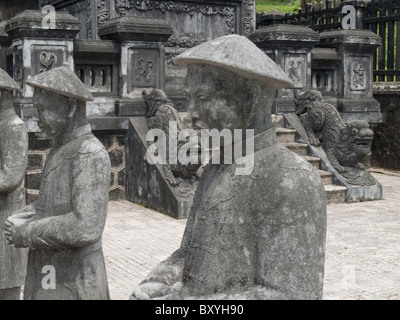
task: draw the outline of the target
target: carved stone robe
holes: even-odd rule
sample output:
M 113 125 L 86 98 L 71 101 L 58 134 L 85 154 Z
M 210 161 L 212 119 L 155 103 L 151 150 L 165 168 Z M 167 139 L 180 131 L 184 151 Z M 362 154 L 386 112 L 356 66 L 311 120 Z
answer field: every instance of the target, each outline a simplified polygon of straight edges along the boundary
M 272 129 L 255 136 L 254 171 L 249 175 L 235 175 L 237 164 L 229 165 L 209 165 L 204 173 L 196 193 L 182 244 L 186 254 L 183 271 L 183 283 L 189 293 L 195 296 L 205 296 L 216 293 L 224 293 L 237 294 L 237 299 L 268 299 L 274 296 L 246 292 L 251 286 L 258 285 L 274 292 L 281 299 L 322 299 L 326 227 L 326 202 L 325 191 L 319 175 L 306 160 L 277 143 L 275 130 Z
M 4 225 L 7 218 L 18 211 L 26 205 L 24 180 L 27 166 L 28 136 L 26 127 L 24 123 L 15 113 L 14 109 L 10 109 L 0 113 L 0 213 L 0 289 L 8 289 L 22 286 L 25 280 L 27 256 L 27 250 L 15 248 L 7 244 L 4 234 Z
M 110 159 L 104 147 L 100 142 L 91 132 L 90 125 L 86 125 L 71 132 L 55 142 L 47 158 L 41 182 L 39 197 L 36 206 L 36 213 L 25 226 L 23 233 L 23 245 L 29 247 L 28 270 L 24 293 L 24 299 L 36 299 L 88 300 L 109 299 L 109 293 L 101 240 L 107 213 L 110 178 Z M 51 280 L 55 274 L 55 288 L 51 287 Z
M 181 247 L 169 260 L 176 265 L 183 258 L 183 286 L 187 296 L 219 298 L 217 294 L 226 294 L 237 299 L 322 299 L 326 227 L 326 199 L 324 187 L 318 173 L 307 161 L 276 142 L 276 131 L 272 129 L 255 136 L 254 171 L 249 175 L 236 175 L 235 170 L 239 165 L 208 165 L 203 174 L 195 195 Z M 267 288 L 267 292 L 254 290 L 255 286 L 261 288 Z M 156 274 L 163 274 L 161 270 Z

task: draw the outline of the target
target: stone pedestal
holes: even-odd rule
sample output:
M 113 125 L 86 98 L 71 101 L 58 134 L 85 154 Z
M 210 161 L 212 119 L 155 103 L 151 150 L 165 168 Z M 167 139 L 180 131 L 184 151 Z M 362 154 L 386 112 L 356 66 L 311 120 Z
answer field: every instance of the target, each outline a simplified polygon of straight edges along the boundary
M 165 82 L 165 43 L 171 35 L 173 31 L 170 25 L 159 19 L 153 19 L 126 16 L 113 19 L 104 24 L 99 30 L 99 36 L 104 40 L 111 40 L 120 42 L 121 46 L 121 60 L 119 73 L 120 83 L 119 98 L 116 102 L 116 112 L 118 116 L 131 116 L 144 115 L 145 111 L 145 106 L 142 97 L 142 93 L 143 89 L 159 89 L 164 90 Z
M 310 89 L 312 84 L 311 77 L 311 52 L 313 48 L 319 41 L 319 34 L 307 27 L 281 24 L 283 25 L 272 25 L 259 28 L 248 37 L 277 64 L 281 67 L 293 82 L 292 88 L 288 89 L 278 90 L 275 102 L 274 113 L 282 113 L 295 112 L 294 93 L 297 90 L 302 93 Z
M 373 58 L 377 48 L 381 45 L 381 38 L 374 33 L 368 30 L 334 30 L 320 33 L 321 40 L 319 46 L 327 48 L 335 48 L 339 54 L 337 108 L 340 111 L 345 122 L 350 122 L 356 120 L 366 120 L 371 123 L 380 123 L 382 119 L 379 102 L 374 99 L 373 94 Z
M 347 179 L 334 168 L 328 159 L 325 152 L 322 147 L 309 146 L 312 155 L 321 159 L 321 165 L 322 169 L 333 173 L 334 175 L 333 180 L 335 184 L 343 186 L 347 188 L 345 200 L 348 203 L 379 200 L 383 200 L 383 191 L 382 186 L 367 170 L 361 171 L 353 167 L 343 167 L 349 171 L 360 175 L 361 179 L 374 181 L 374 184 L 366 185 L 357 185 L 349 183 Z
M 31 10 L 26 10 L 13 18 L 6 24 L 5 29 L 11 41 L 11 47 L 13 51 L 13 79 L 20 85 L 21 89 L 16 94 L 15 107 L 27 125 L 29 132 L 40 132 L 36 122 L 37 118 L 36 111 L 32 104 L 33 89 L 25 85 L 25 81 L 29 78 L 40 73 L 62 65 L 67 62 L 73 70 L 74 62 L 73 52 L 74 46 L 73 41 L 80 28 L 80 22 L 69 14 L 64 12 L 56 12 L 55 21 L 55 27 L 45 23 L 46 14 L 41 11 Z

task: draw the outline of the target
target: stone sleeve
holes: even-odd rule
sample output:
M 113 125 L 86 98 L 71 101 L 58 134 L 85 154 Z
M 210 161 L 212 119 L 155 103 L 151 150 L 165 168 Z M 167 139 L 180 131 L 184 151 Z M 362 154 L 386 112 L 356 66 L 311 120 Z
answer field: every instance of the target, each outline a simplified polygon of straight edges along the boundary
M 2 134 L 6 137 L 6 140 L 1 142 L 1 157 L 0 180 L 0 193 L 9 193 L 15 190 L 20 185 L 24 178 L 26 173 L 28 144 L 28 134 L 24 123 L 19 125 L 12 125 L 5 128 L 5 133 Z
M 72 169 L 73 180 L 71 188 L 71 201 L 72 211 L 62 215 L 44 218 L 27 224 L 24 239 L 24 245 L 36 249 L 52 249 L 68 247 L 79 247 L 91 244 L 101 239 L 105 224 L 108 205 L 108 196 L 110 180 L 110 161 L 108 155 L 105 150 L 101 149 L 94 152 L 81 152 L 76 155 L 73 160 Z

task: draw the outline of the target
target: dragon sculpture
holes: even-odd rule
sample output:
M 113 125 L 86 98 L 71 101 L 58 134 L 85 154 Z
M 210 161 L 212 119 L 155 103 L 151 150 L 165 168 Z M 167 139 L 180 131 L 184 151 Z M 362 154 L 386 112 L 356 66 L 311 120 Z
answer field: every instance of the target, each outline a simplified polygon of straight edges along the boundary
M 360 162 L 370 151 L 374 132 L 370 129 L 367 121 L 356 121 L 346 124 L 342 119 L 337 109 L 332 105 L 322 101 L 322 95 L 319 91 L 313 90 L 308 90 L 301 96 L 297 91 L 295 97 L 295 102 L 298 107 L 297 115 L 301 116 L 303 125 L 307 133 L 309 141 L 306 142 L 312 146 L 317 147 L 322 146 L 328 159 L 335 170 L 343 176 L 349 183 L 359 185 L 371 185 L 375 184 L 375 180 L 365 173 L 365 166 Z
M 149 93 L 145 90 L 141 91 L 146 105 L 146 117 L 149 129 L 161 129 L 166 135 L 167 150 L 168 150 L 169 136 L 169 125 L 171 121 L 177 122 L 177 135 L 182 130 L 187 129 L 183 123 L 177 111 L 168 101 L 167 95 L 162 90 L 154 89 Z M 167 180 L 172 187 L 177 187 L 186 179 L 191 179 L 196 176 L 201 165 L 201 156 L 199 152 L 198 164 L 183 164 L 179 162 L 176 164 L 170 164 L 167 158 L 167 164 L 163 165 L 163 170 Z M 188 136 L 187 141 L 179 141 L 177 147 L 178 152 L 183 145 L 187 144 L 190 140 Z

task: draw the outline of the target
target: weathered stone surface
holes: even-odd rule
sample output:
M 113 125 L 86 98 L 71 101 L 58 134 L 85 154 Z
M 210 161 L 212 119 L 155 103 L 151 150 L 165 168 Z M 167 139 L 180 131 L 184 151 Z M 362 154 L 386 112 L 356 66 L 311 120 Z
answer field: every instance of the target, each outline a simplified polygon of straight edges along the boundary
M 295 112 L 295 105 L 293 99 L 295 90 L 305 91 L 311 89 L 312 83 L 312 55 L 311 51 L 315 45 L 319 43 L 319 34 L 315 31 L 307 27 L 290 25 L 273 25 L 265 27 L 259 28 L 248 37 L 253 42 L 279 66 L 281 67 L 292 82 L 292 84 L 290 88 L 277 91 L 274 108 L 275 114 Z
M 8 218 L 26 205 L 24 180 L 27 164 L 28 140 L 28 135 L 26 127 L 22 120 L 17 116 L 13 107 L 13 96 L 12 91 L 16 89 L 17 85 L 5 71 L 0 69 L 0 180 L 0 289 L 0 300 L 19 300 L 20 289 L 24 282 L 26 271 L 27 250 L 23 249 L 18 249 L 7 245 L 7 236 L 5 232 L 5 223 Z
M 47 136 L 54 140 L 42 176 L 38 200 L 24 208 L 6 221 L 7 240 L 17 248 L 29 248 L 28 268 L 24 291 L 24 300 L 44 300 L 50 299 L 67 300 L 90 300 L 109 299 L 108 286 L 101 240 L 106 218 L 110 178 L 110 159 L 104 147 L 92 133 L 86 114 L 86 103 L 91 94 L 82 85 L 78 77 L 68 67 L 60 67 L 32 78 L 29 84 L 35 88 L 33 100 L 39 112 L 40 124 Z M 56 278 L 53 290 L 48 290 L 42 285 L 43 279 L 42 271 L 44 267 L 54 268 Z M 56 80 L 58 84 L 48 83 L 49 79 Z
M 0 69 L 0 80 L 1 78 L 0 88 L 10 91 L 12 91 L 19 90 L 20 88 L 14 80 L 2 69 Z
M 373 96 L 373 61 L 376 50 L 382 43 L 382 39 L 370 30 L 350 30 L 337 30 L 321 32 L 319 46 L 326 48 L 335 48 L 339 55 L 339 63 L 338 67 L 337 78 L 343 80 L 338 82 L 336 107 L 340 111 L 345 122 L 364 119 L 370 123 L 379 123 L 383 120 L 380 111 L 380 104 Z
M 244 77 L 251 79 L 257 79 L 269 86 L 273 88 L 283 88 L 292 86 L 291 81 L 283 74 L 281 69 L 268 57 L 261 51 L 250 41 L 238 35 L 228 35 L 229 41 L 221 42 L 221 38 L 215 39 L 188 50 L 175 58 L 175 63 L 186 67 L 190 64 L 197 63 L 205 63 L 217 66 L 222 66 Z
M 143 18 L 128 16 L 120 17 L 108 21 L 100 28 L 98 33 L 101 39 L 105 40 L 128 41 L 139 41 L 162 42 L 166 42 L 173 32 L 171 25 L 160 19 Z
M 80 29 L 80 22 L 76 18 L 65 12 L 56 12 L 55 21 L 55 28 L 51 28 L 43 24 L 44 19 L 48 13 L 38 10 L 25 10 L 9 20 L 4 29 L 11 38 L 32 37 L 61 38 L 67 38 L 74 39 L 79 31 Z
M 32 87 L 44 88 L 48 91 L 62 95 L 68 97 L 74 98 L 81 101 L 86 102 L 95 100 L 90 93 L 85 86 L 84 87 L 78 78 L 78 81 L 80 82 L 72 82 L 71 79 L 75 79 L 78 77 L 74 73 L 69 66 L 64 66 L 59 68 L 53 69 L 52 72 L 39 74 L 33 78 L 29 79 L 26 83 Z
M 275 88 L 291 84 L 283 72 L 264 55 L 263 65 L 268 63 L 273 71 L 269 75 L 267 69 L 264 81 L 259 81 L 259 68 L 242 73 L 240 69 L 232 72 L 232 62 L 226 58 L 236 55 L 245 61 L 254 56 L 253 45 L 247 46 L 248 40 L 227 36 L 210 43 L 211 48 L 206 44 L 191 51 L 195 59 L 189 64 L 186 86 L 189 107 L 188 112 L 194 126 L 219 130 L 254 129 L 255 137 L 244 142 L 244 147 L 254 141 L 254 150 L 247 155 L 254 158 L 254 166 L 248 171 L 239 175 L 237 170 L 244 169 L 239 163 L 215 165 L 211 163 L 204 169 L 195 196 L 180 249 L 158 265 L 133 293 L 131 299 L 321 299 L 324 268 L 324 252 L 326 232 L 326 201 L 324 188 L 319 174 L 302 158 L 276 142 L 276 133 L 272 123 L 271 111 Z M 208 52 L 217 52 L 216 43 L 220 44 L 225 55 L 213 56 L 216 61 L 200 60 Z M 272 76 L 281 79 L 271 87 L 264 85 L 272 82 Z M 186 53 L 184 59 L 192 59 Z M 239 44 L 229 46 L 226 42 Z
M 299 107 L 297 114 L 301 115 L 302 125 L 300 120 L 296 121 L 297 115 L 292 115 L 291 123 L 300 134 L 304 141 L 309 144 L 312 155 L 321 159 L 322 169 L 329 171 L 334 173 L 334 183 L 347 187 L 346 196 L 346 202 L 353 202 L 374 200 L 378 200 L 382 198 L 382 188 L 380 184 L 367 170 L 363 163 L 365 158 L 370 152 L 374 133 L 369 127 L 368 122 L 359 120 L 345 124 L 336 108 L 329 104 L 322 102 L 322 94 L 318 91 L 314 90 L 310 90 L 301 95 L 297 95 L 296 103 Z

